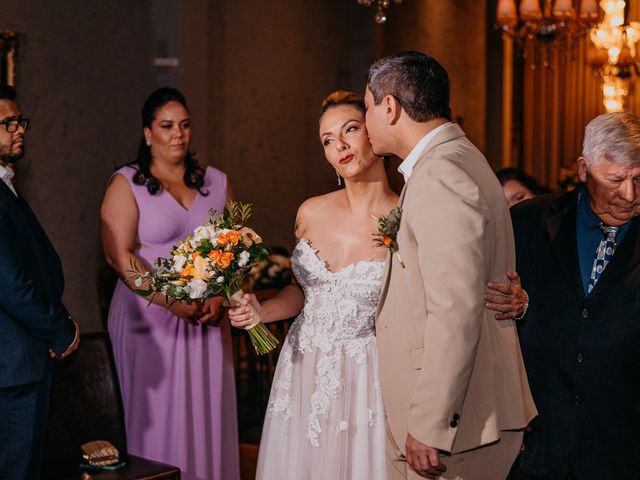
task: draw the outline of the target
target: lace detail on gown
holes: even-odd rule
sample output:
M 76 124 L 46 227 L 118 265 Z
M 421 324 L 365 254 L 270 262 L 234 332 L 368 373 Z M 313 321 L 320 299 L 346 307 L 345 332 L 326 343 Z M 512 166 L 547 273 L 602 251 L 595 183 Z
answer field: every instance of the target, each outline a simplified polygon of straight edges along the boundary
M 293 404 L 292 381 L 295 354 L 315 354 L 314 390 L 309 399 L 299 399 L 311 403 L 308 416 L 306 437 L 314 447 L 320 446 L 319 437 L 326 425 L 331 402 L 339 398 L 345 389 L 345 379 L 342 374 L 346 362 L 355 362 L 361 366 L 368 362 L 371 349 L 367 347 L 375 340 L 375 327 L 374 322 L 384 262 L 367 260 L 352 264 L 337 272 L 330 271 L 308 242 L 302 238 L 295 248 L 292 257 L 293 271 L 305 294 L 304 308 L 291 327 L 279 361 L 279 371 L 274 382 L 268 412 L 269 417 L 281 416 L 285 422 L 291 417 Z M 384 417 L 381 404 L 363 406 L 367 412 L 369 427 L 379 426 Z M 349 429 L 349 418 L 332 418 L 330 427 L 338 433 Z M 379 393 L 380 388 L 376 371 L 372 380 L 375 388 Z M 371 403 L 379 403 L 375 398 Z

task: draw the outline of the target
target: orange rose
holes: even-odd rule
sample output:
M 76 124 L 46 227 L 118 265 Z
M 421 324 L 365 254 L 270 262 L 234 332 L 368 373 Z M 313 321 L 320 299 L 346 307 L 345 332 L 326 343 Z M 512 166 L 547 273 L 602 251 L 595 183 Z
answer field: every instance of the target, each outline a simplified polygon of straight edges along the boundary
M 234 254 L 231 252 L 223 252 L 217 262 L 218 265 L 223 269 L 227 269 L 230 265 L 232 261 L 234 258 Z
M 388 236 L 384 236 L 383 238 L 383 242 L 386 247 L 390 247 L 393 243 L 393 239 L 392 238 Z
M 216 241 L 217 244 L 222 246 L 226 245 L 229 241 L 226 233 L 220 233 L 217 238 Z
M 230 244 L 234 246 L 237 245 L 240 237 L 240 233 L 235 230 L 231 230 L 225 233 L 220 233 L 217 238 L 216 241 L 218 245 L 223 246 Z
M 195 275 L 195 270 L 194 266 L 191 265 L 186 267 L 180 272 L 180 280 L 185 281 L 189 281 L 189 278 L 185 278 L 188 277 L 194 277 Z
M 208 255 L 209 258 L 215 263 L 217 263 L 219 259 L 221 254 L 222 254 L 222 250 L 216 249 L 217 250 L 212 250 Z
M 226 237 L 228 242 L 235 246 L 237 245 L 240 237 L 240 233 L 238 231 L 234 230 L 229 230 L 231 231 L 227 232 Z
M 191 260 L 195 262 L 196 258 L 201 254 L 199 252 L 195 252 L 191 254 Z

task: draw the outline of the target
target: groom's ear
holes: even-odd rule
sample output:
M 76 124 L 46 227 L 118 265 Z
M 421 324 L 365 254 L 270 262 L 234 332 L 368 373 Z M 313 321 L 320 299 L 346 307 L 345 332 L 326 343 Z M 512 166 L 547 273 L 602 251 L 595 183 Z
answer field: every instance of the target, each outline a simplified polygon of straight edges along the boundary
M 385 114 L 387 121 L 388 125 L 395 125 L 399 119 L 402 109 L 402 107 L 398 101 L 395 97 L 391 95 L 386 95 L 383 100 L 383 104 L 385 109 Z

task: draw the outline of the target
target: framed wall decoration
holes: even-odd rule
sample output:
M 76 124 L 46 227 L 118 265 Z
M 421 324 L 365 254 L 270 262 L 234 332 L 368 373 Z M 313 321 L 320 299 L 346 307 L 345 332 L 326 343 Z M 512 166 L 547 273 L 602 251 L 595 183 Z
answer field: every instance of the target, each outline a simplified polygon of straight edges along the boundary
M 16 58 L 18 46 L 19 34 L 16 32 L 0 30 L 0 84 L 4 84 L 15 85 L 16 75 Z

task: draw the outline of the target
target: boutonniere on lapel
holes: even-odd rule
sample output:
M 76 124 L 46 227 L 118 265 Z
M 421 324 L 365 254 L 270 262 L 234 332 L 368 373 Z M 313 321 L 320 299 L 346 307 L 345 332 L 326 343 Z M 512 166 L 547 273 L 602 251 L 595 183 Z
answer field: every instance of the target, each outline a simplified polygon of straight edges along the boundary
M 374 234 L 374 245 L 388 248 L 391 253 L 395 255 L 402 267 L 405 268 L 405 265 L 399 253 L 399 246 L 397 240 L 397 236 L 401 222 L 402 210 L 400 207 L 396 207 L 386 216 L 372 216 L 378 226 L 378 233 Z

